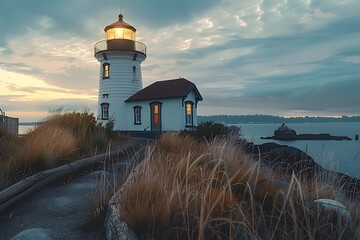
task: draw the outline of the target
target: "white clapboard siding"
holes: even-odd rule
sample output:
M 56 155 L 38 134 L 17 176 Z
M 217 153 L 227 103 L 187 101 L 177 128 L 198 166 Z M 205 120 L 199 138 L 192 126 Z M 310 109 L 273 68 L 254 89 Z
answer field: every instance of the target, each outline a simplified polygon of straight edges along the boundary
M 127 117 L 125 100 L 137 92 L 142 89 L 142 85 L 141 62 L 145 60 L 146 55 L 138 54 L 134 61 L 134 52 L 120 51 L 106 51 L 106 60 L 102 54 L 97 54 L 96 57 L 100 64 L 99 79 L 98 114 L 101 118 L 101 103 L 109 103 L 109 116 L 115 118 L 115 125 L 114 130 L 127 130 L 128 121 Z M 109 78 L 103 79 L 103 63 L 110 63 L 109 72 Z M 136 66 L 136 76 L 134 80 L 133 67 Z M 103 98 L 103 94 L 108 94 L 108 98 Z M 98 120 L 106 124 L 107 120 L 103 121 Z

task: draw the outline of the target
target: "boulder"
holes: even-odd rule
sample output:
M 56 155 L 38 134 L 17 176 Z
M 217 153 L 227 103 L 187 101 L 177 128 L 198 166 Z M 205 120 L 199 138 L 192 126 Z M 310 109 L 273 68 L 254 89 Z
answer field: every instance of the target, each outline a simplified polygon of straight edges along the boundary
M 298 177 L 312 178 L 313 174 L 318 172 L 323 171 L 323 168 L 319 165 L 308 155 L 304 152 L 297 148 L 286 145 L 280 145 L 276 143 L 266 143 L 259 145 L 255 145 L 259 150 L 262 157 L 262 161 L 273 169 L 277 169 L 286 174 L 292 174 L 293 171 Z
M 354 239 L 355 231 L 355 227 L 350 213 L 348 209 L 341 203 L 335 200 L 331 199 L 316 199 L 309 205 L 309 209 L 314 216 L 313 223 L 316 229 L 315 238 L 318 239 L 322 239 L 327 236 L 330 239 Z

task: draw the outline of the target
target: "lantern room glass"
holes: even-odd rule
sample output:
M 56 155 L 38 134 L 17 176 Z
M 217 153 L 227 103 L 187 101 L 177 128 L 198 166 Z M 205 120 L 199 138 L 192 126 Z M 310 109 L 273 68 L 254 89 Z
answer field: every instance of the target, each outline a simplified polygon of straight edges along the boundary
M 135 41 L 135 33 L 133 30 L 125 28 L 111 28 L 106 31 L 106 38 L 107 40 L 118 39 L 126 39 Z

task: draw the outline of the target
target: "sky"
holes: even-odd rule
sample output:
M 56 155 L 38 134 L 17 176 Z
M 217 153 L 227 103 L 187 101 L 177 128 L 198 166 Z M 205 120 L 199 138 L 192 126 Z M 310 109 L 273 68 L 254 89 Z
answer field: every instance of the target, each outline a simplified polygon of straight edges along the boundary
M 104 27 L 116 21 L 121 8 L 125 21 L 137 28 L 137 40 L 147 45 L 147 59 L 142 63 L 143 85 L 147 86 L 156 81 L 184 77 L 196 84 L 204 99 L 198 106 L 198 115 L 229 114 L 267 114 L 285 116 L 327 116 L 360 115 L 360 0 L 184 0 L 180 1 L 158 0 L 54 0 L 50 1 L 36 0 L 0 0 L 0 107 L 8 116 L 19 117 L 21 122 L 41 120 L 50 111 L 58 108 L 96 111 L 99 79 L 99 64 L 93 55 L 93 44 L 105 38 Z

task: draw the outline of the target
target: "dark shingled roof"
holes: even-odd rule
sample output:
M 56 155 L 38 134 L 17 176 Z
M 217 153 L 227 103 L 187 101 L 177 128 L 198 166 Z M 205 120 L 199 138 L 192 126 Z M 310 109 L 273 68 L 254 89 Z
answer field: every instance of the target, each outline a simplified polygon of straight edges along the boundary
M 141 101 L 146 100 L 151 100 L 171 98 L 184 98 L 193 90 L 195 91 L 198 102 L 199 101 L 203 100 L 202 96 L 196 87 L 195 84 L 188 80 L 183 78 L 168 80 L 162 81 L 158 81 L 154 83 L 139 91 L 127 99 L 125 102 Z

